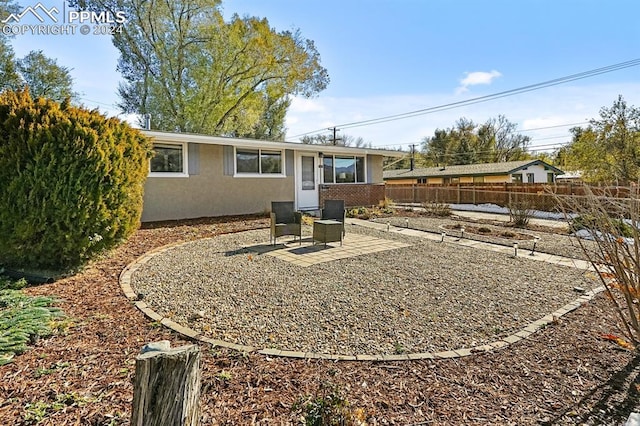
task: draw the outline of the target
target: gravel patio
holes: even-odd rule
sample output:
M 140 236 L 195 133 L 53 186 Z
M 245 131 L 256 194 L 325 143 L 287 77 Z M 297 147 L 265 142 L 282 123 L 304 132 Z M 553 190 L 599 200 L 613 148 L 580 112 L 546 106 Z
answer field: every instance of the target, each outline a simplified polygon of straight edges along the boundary
M 260 246 L 269 236 L 265 230 L 250 231 L 201 240 L 178 246 L 155 256 L 135 271 L 132 277 L 132 287 L 155 312 L 208 337 L 246 346 L 305 352 L 348 355 L 439 352 L 480 346 L 505 338 L 578 298 L 575 288 L 592 289 L 598 285 L 587 271 L 474 248 L 464 247 L 451 242 L 443 243 L 351 225 L 347 233 L 376 238 L 384 241 L 402 243 L 406 246 L 303 267 L 293 262 L 254 252 L 251 246 Z M 552 247 L 551 238 L 546 237 L 541 248 Z M 293 252 L 299 243 L 291 243 Z

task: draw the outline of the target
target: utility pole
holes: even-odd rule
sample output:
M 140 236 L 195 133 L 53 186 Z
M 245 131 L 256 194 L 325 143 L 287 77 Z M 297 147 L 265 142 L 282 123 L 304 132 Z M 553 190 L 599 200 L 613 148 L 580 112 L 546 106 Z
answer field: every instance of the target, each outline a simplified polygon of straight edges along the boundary
M 414 156 L 415 152 L 415 148 L 416 144 L 411 144 L 410 147 L 411 147 L 410 162 L 410 170 L 413 171 L 414 169 L 415 163 Z
M 337 141 L 342 140 L 342 138 L 337 138 L 337 136 L 336 132 L 340 130 L 339 128 L 338 130 L 335 126 L 332 128 L 328 128 L 328 130 L 332 130 L 333 132 L 333 138 L 329 140 L 331 141 L 333 145 L 337 145 Z

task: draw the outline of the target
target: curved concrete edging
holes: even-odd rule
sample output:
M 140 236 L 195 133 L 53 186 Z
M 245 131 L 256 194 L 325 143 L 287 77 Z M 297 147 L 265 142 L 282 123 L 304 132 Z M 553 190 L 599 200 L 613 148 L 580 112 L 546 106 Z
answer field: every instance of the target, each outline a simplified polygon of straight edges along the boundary
M 527 338 L 567 314 L 593 299 L 596 295 L 604 290 L 603 285 L 587 292 L 575 300 L 523 328 L 519 331 L 506 337 L 487 344 L 447 351 L 399 354 L 347 355 L 304 352 L 253 347 L 231 343 L 203 336 L 200 332 L 181 325 L 157 313 L 144 302 L 139 300 L 131 285 L 131 277 L 133 273 L 152 258 L 171 249 L 194 242 L 189 241 L 161 247 L 146 253 L 124 268 L 119 278 L 121 288 L 126 297 L 140 310 L 151 319 L 160 323 L 166 327 L 191 339 L 243 352 L 255 352 L 269 356 L 277 356 L 294 358 L 323 359 L 338 361 L 385 361 L 430 360 L 458 358 L 505 348 L 519 341 Z M 440 241 L 441 236 L 431 235 L 425 232 L 404 228 L 382 226 L 390 232 L 404 233 Z M 564 258 L 559 256 L 547 255 L 542 259 L 534 259 L 543 261 L 577 267 L 575 259 Z M 491 243 L 469 242 L 473 240 L 454 241 L 454 243 L 473 247 L 487 248 Z M 350 220 L 351 224 L 376 228 L 382 225 L 359 220 Z M 504 246 L 491 250 L 504 252 Z

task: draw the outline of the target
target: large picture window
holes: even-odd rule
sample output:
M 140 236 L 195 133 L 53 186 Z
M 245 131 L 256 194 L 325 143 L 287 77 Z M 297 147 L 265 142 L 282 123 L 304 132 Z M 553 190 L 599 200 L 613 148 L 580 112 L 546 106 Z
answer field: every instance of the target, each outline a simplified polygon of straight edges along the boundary
M 236 151 L 236 173 L 241 174 L 282 174 L 283 169 L 282 152 L 280 151 L 275 151 L 256 149 L 242 149 L 238 148 Z
M 186 167 L 186 146 L 183 144 L 154 144 L 153 147 L 154 156 L 150 159 L 150 171 L 151 175 L 162 176 L 183 176 L 187 174 Z
M 327 156 L 325 155 L 323 159 L 323 172 L 324 183 L 363 183 L 366 181 L 365 166 L 365 157 L 349 156 Z

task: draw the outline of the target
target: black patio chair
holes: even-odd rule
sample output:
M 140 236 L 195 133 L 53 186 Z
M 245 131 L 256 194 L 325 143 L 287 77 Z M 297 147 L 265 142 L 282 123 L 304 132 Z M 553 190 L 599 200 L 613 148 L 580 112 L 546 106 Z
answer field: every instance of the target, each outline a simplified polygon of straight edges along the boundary
M 294 240 L 297 235 L 301 245 L 302 213 L 294 210 L 294 202 L 284 201 L 275 201 L 271 203 L 271 211 L 270 216 L 271 222 L 270 239 L 270 243 L 276 246 L 276 238 L 285 235 L 294 235 Z
M 338 221 L 342 222 L 342 231 L 343 237 L 345 234 L 345 217 L 346 219 L 345 200 L 324 200 L 324 207 L 322 211 L 321 219 L 325 220 L 329 219 Z

